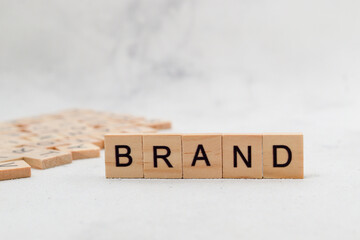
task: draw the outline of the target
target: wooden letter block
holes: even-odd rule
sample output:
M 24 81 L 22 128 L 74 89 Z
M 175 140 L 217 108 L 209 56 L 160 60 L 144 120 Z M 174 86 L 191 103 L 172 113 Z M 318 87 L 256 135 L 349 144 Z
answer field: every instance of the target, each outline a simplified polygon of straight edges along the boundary
M 143 143 L 144 165 L 144 178 L 182 178 L 182 170 L 181 135 L 161 134 L 147 134 L 143 136 Z
M 303 134 L 263 134 L 263 178 L 303 178 Z
M 183 178 L 222 178 L 222 136 L 218 134 L 186 134 L 182 136 L 183 162 Z
M 32 167 L 40 169 L 45 169 L 61 165 L 67 164 L 72 162 L 72 158 L 71 153 L 65 152 L 49 149 L 37 149 L 37 150 L 26 153 L 24 157 L 24 160 Z
M 157 119 L 153 119 L 151 120 L 147 120 L 139 121 L 137 124 L 145 126 L 156 129 L 170 129 L 171 127 L 171 123 L 172 122 L 163 120 Z
M 100 157 L 100 148 L 97 146 L 93 144 L 89 143 L 74 143 L 76 144 L 71 144 L 69 145 L 56 147 L 56 149 L 62 151 L 66 152 L 70 152 L 72 155 L 72 159 L 74 160 L 91 158 L 95 158 Z
M 22 178 L 30 177 L 31 175 L 31 168 L 26 162 L 22 160 L 17 160 L 19 161 L 6 162 L 0 163 L 0 180 L 4 180 Z
M 23 160 L 23 156 L 14 154 L 11 154 L 6 152 L 4 153 L 0 153 L 0 163 L 3 162 L 7 162 L 17 160 Z
M 29 141 L 22 139 L 11 138 L 7 138 L 5 139 L 0 139 L 0 143 L 2 148 L 12 148 L 20 146 L 27 144 L 29 144 Z
M 25 146 L 26 147 L 22 147 L 14 148 L 10 149 L 9 152 L 11 154 L 23 156 L 27 154 L 29 154 L 38 150 L 44 150 L 44 148 L 31 147 Z
M 262 135 L 258 134 L 223 134 L 223 178 L 262 178 Z
M 143 153 L 142 144 L 143 138 L 141 134 L 109 134 L 105 136 L 105 162 L 106 178 L 144 178 L 143 165 Z
M 99 138 L 91 137 L 82 137 L 80 138 L 70 139 L 71 142 L 80 144 L 81 143 L 89 143 L 93 144 L 97 146 L 101 149 L 105 148 L 104 147 L 104 140 Z
M 154 133 L 157 131 L 153 128 L 141 126 L 135 126 L 137 127 L 133 127 L 127 128 L 122 130 L 122 132 L 127 133 Z

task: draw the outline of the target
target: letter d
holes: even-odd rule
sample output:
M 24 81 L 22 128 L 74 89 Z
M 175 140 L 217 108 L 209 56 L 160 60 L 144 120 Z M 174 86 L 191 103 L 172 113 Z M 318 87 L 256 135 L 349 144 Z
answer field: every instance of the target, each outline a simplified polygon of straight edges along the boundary
M 287 167 L 290 163 L 292 159 L 292 153 L 289 147 L 284 145 L 274 145 L 273 148 L 273 167 Z M 288 159 L 285 163 L 279 164 L 277 160 L 277 149 L 281 149 L 279 148 L 285 149 L 287 151 L 288 155 Z

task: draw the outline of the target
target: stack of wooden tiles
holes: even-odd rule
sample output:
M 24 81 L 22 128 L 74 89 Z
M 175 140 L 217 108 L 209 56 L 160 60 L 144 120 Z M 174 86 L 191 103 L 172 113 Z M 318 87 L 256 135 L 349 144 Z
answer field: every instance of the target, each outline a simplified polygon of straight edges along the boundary
M 105 136 L 105 165 L 107 178 L 303 178 L 303 135 L 295 133 L 291 134 L 163 134 L 109 134 Z
M 88 110 L 74 109 L 76 110 L 68 110 L 56 113 L 34 117 L 19 119 L 12 121 L 0 123 L 0 180 L 11 179 L 31 176 L 31 167 L 39 169 L 45 169 L 70 163 L 74 160 L 80 159 L 95 158 L 100 156 L 100 149 L 104 148 L 104 135 L 111 132 L 134 133 L 154 133 L 161 129 L 166 129 L 171 127 L 170 121 L 156 120 L 151 120 L 140 117 Z

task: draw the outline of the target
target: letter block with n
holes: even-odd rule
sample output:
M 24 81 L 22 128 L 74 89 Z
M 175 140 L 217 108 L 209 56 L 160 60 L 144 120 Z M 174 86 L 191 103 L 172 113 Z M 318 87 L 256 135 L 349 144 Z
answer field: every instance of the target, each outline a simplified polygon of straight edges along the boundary
M 262 134 L 223 134 L 223 178 L 262 178 Z
M 143 144 L 142 146 L 143 136 L 140 134 L 130 134 L 111 134 L 105 135 L 105 162 L 106 178 L 144 178 L 143 169 Z

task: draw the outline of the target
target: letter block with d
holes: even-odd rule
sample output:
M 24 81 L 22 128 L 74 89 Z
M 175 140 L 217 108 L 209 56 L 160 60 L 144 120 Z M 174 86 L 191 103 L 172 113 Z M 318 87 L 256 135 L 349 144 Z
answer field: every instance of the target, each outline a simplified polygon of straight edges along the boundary
M 263 178 L 304 178 L 303 167 L 303 134 L 263 134 Z
M 144 178 L 182 178 L 182 158 L 181 145 L 182 147 L 181 135 L 167 134 L 144 134 L 143 139 L 144 168 Z
M 111 134 L 105 135 L 105 162 L 106 178 L 144 178 L 143 169 L 143 154 L 142 144 L 143 138 L 142 134 L 130 134 Z

